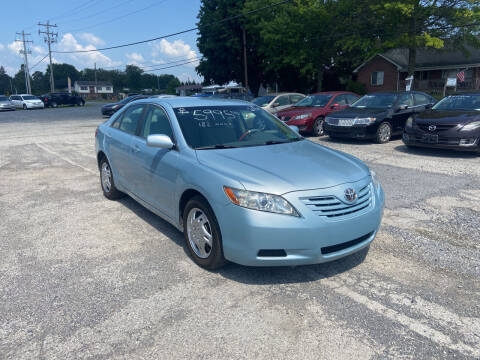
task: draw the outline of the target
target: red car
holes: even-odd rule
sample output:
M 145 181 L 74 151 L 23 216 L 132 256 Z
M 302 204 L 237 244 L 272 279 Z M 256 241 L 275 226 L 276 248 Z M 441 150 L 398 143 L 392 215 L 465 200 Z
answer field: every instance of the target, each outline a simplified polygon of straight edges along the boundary
M 286 122 L 287 125 L 293 125 L 298 127 L 300 132 L 305 133 L 310 133 L 316 136 L 321 136 L 324 134 L 323 125 L 326 116 L 332 112 L 346 108 L 361 97 L 353 92 L 339 92 L 323 92 L 312 94 L 303 99 L 291 107 L 277 113 L 277 117 Z

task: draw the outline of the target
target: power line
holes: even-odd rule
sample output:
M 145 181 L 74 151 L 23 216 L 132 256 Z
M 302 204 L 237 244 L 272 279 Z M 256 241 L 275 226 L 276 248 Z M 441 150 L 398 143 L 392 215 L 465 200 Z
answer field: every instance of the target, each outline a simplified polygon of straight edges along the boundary
M 157 3 L 150 4 L 149 6 L 143 8 L 130 13 L 119 16 L 108 20 L 104 21 L 88 26 L 71 30 L 68 31 L 72 32 L 81 31 L 81 30 L 88 29 L 102 25 L 113 22 L 126 17 L 129 16 L 133 15 L 140 12 L 162 4 L 163 3 L 167 1 L 168 0 L 164 0 Z
M 190 60 L 194 61 L 203 59 L 203 55 L 198 57 L 183 57 L 183 59 L 161 63 L 154 64 L 150 65 L 144 64 L 137 64 L 139 65 L 133 64 L 128 64 L 115 66 L 99 67 L 102 69 L 120 69 L 129 65 L 133 65 L 137 66 L 143 70 L 144 70 L 155 67 L 167 65 L 174 64 L 181 62 L 190 61 Z
M 91 7 L 97 2 L 104 1 L 102 0 L 88 0 L 86 3 L 82 4 L 79 5 L 73 8 L 54 17 L 50 18 L 50 20 L 58 19 L 59 18 L 64 17 L 62 18 L 69 17 L 68 14 L 72 13 L 78 10 L 84 10 Z
M 95 52 L 114 49 L 132 46 L 150 42 L 171 37 L 194 31 L 200 29 L 197 27 L 192 28 L 181 31 L 153 38 L 125 44 L 107 47 L 96 49 L 83 50 L 67 51 L 53 51 L 56 53 L 80 53 Z M 276 7 L 287 3 L 293 0 L 284 0 L 279 2 L 265 6 L 240 14 L 222 19 L 205 25 L 205 27 L 209 27 L 217 24 L 240 18 L 260 11 Z
M 30 70 L 34 70 L 32 69 L 34 68 L 38 65 L 50 55 L 48 54 L 46 55 L 40 60 L 32 66 L 31 65 Z
M 144 71 L 145 72 L 151 72 L 161 70 L 177 67 L 179 67 L 188 64 L 193 63 L 198 61 L 200 60 L 194 60 L 186 62 L 180 64 L 169 66 L 160 68 L 152 69 Z
M 100 15 L 104 15 L 107 11 L 110 12 L 115 9 L 120 7 L 127 3 L 131 2 L 131 0 L 126 0 L 124 1 L 119 3 L 114 6 L 111 6 L 106 9 L 99 11 L 85 16 L 77 17 L 79 18 L 75 17 L 69 22 L 75 21 L 78 21 L 91 18 Z M 68 22 L 66 21 L 62 21 L 58 23 L 61 24 Z

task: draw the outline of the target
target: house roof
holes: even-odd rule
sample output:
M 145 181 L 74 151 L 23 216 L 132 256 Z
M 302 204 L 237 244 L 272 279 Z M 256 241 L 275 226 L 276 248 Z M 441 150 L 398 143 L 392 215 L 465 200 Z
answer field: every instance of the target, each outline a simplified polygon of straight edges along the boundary
M 434 49 L 430 48 L 426 49 L 417 49 L 416 62 L 415 70 L 419 71 L 424 70 L 451 69 L 474 67 L 480 66 L 480 49 L 466 46 L 467 53 L 460 50 L 442 49 Z M 408 64 L 409 50 L 405 48 L 397 48 L 395 49 L 391 49 L 382 54 L 378 54 L 370 58 L 353 71 L 357 72 L 377 55 L 396 66 L 399 71 L 408 71 Z
M 75 81 L 75 85 L 76 84 L 79 86 L 109 86 L 113 87 L 113 85 L 111 83 L 103 81 L 96 81 L 98 82 L 92 81 Z

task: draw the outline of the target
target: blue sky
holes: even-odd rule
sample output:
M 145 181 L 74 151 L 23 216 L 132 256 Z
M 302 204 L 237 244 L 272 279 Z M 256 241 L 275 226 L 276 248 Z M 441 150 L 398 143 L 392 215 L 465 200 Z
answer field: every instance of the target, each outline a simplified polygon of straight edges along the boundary
M 47 45 L 38 34 L 38 22 L 44 23 L 48 20 L 58 25 L 58 43 L 53 45 L 53 50 L 75 50 L 105 47 L 147 39 L 195 27 L 201 0 L 75 0 L 71 1 L 59 0 L 24 0 L 20 4 L 12 0 L 1 4 L 0 63 L 10 75 L 16 73 L 23 62 L 23 56 L 18 53 L 20 43 L 15 43 L 15 33 L 24 30 L 32 34 L 29 38 L 34 41 L 30 46 L 29 65 L 33 66 L 47 54 Z M 162 66 L 169 66 L 196 59 L 200 55 L 196 46 L 196 31 L 150 43 L 113 50 L 80 54 L 53 54 L 54 61 L 70 63 L 80 70 L 86 67 L 93 67 L 96 61 L 98 67 L 111 69 L 117 67 L 121 69 L 127 64 L 135 64 L 152 70 L 153 66 L 161 67 L 164 63 L 178 62 Z M 158 74 L 169 73 L 176 75 L 182 80 L 200 80 L 194 69 L 198 62 L 154 72 Z M 48 57 L 31 71 L 45 71 L 47 65 Z

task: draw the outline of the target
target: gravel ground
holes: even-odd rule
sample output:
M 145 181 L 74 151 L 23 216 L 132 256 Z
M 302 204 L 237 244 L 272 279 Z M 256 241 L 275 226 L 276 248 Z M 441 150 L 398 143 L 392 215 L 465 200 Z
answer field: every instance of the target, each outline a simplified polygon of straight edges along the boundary
M 64 108 L 0 113 L 0 359 L 138 358 L 145 359 L 169 358 L 410 359 L 480 359 L 480 158 L 462 153 L 427 150 L 408 150 L 398 138 L 386 145 L 349 141 L 333 141 L 326 138 L 310 140 L 356 155 L 377 172 L 386 192 L 386 209 L 382 227 L 370 250 L 327 264 L 290 268 L 251 268 L 230 264 L 216 272 L 206 271 L 194 265 L 187 254 L 182 234 L 128 197 L 117 202 L 108 201 L 101 195 L 94 151 L 94 130 L 102 120 L 98 103 L 82 108 Z

